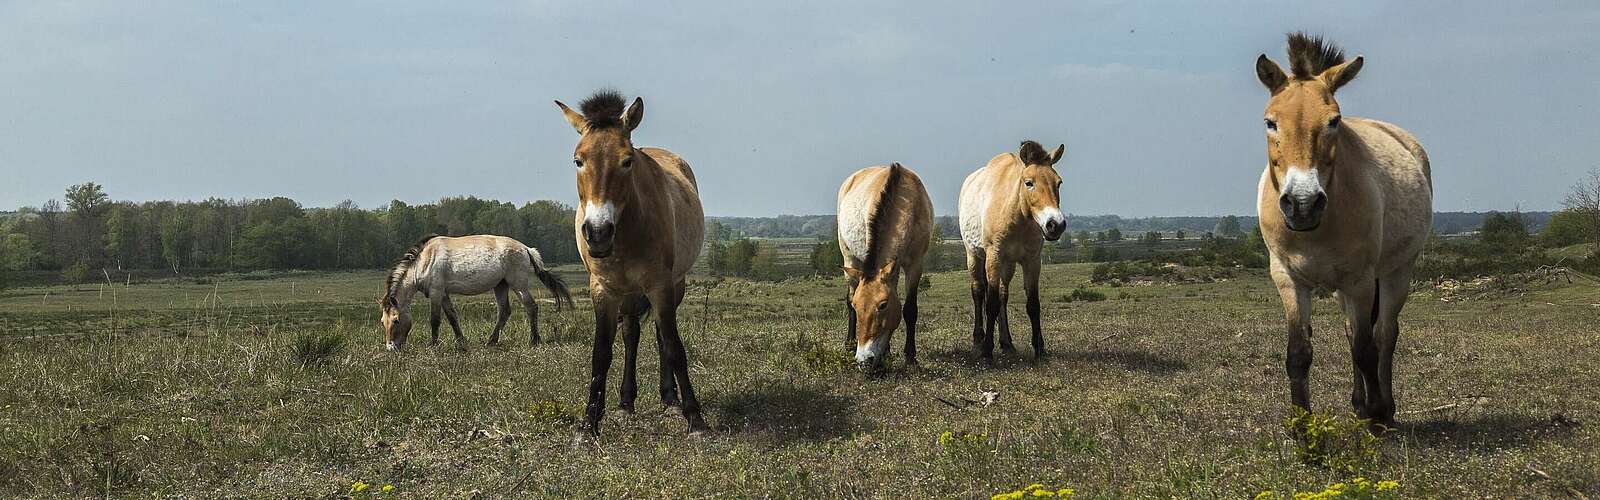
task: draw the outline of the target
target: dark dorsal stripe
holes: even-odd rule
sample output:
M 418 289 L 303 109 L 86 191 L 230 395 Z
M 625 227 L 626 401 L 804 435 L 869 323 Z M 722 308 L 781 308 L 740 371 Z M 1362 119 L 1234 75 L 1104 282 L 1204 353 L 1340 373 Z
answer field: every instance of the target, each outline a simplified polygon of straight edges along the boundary
M 1295 32 L 1288 35 L 1288 57 L 1294 77 L 1300 80 L 1306 80 L 1314 78 L 1327 69 L 1345 62 L 1343 50 L 1333 43 L 1319 36 L 1309 35 L 1303 32 Z
M 423 248 L 429 241 L 437 237 L 437 234 L 428 234 L 416 241 L 396 262 L 391 269 L 385 288 L 386 290 L 384 298 L 386 302 L 394 300 L 398 292 L 398 287 L 404 280 L 410 266 L 418 259 Z
M 887 239 L 884 233 L 890 229 L 890 217 L 886 216 L 885 212 L 891 210 L 895 193 L 905 168 L 897 162 L 893 162 L 889 167 L 888 175 L 883 188 L 870 216 L 869 225 L 871 229 L 868 239 L 868 250 L 865 262 L 866 269 L 862 270 L 863 274 L 869 278 L 874 277 L 887 258 L 884 254 L 883 241 Z

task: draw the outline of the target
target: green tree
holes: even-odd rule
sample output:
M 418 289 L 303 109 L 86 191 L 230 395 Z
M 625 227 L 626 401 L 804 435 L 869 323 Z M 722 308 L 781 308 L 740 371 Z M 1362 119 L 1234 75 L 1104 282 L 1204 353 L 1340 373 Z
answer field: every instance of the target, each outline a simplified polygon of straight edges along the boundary
M 82 284 L 88 281 L 90 273 L 90 266 L 85 262 L 80 261 L 63 269 L 61 277 L 66 283 L 76 285 Z
M 783 278 L 783 274 L 778 264 L 775 246 L 769 243 L 756 242 L 756 248 L 754 253 L 751 257 L 750 275 L 755 278 L 763 280 L 778 280 Z
M 1228 215 L 1220 218 L 1217 223 L 1214 232 L 1218 237 L 1227 238 L 1238 238 L 1245 235 L 1238 217 L 1233 215 Z
M 726 244 L 727 250 L 720 271 L 730 275 L 739 276 L 750 276 L 752 262 L 758 249 L 756 242 L 748 238 L 739 238 Z
M 1147 231 L 1141 236 L 1140 240 L 1144 245 L 1152 247 L 1159 245 L 1161 238 L 1161 233 L 1158 231 Z
M 1520 213 L 1510 214 L 1495 212 L 1491 212 L 1484 220 L 1480 229 L 1480 240 L 1490 247 L 1499 251 L 1513 251 L 1521 249 L 1527 242 L 1529 235 L 1524 221 Z
M 1112 242 L 1119 242 L 1123 240 L 1123 235 L 1119 228 L 1110 228 L 1106 233 L 1106 240 Z
M 1186 231 L 1182 229 L 1177 229 L 1174 234 L 1174 239 L 1178 240 L 1182 240 L 1186 239 Z
M 810 266 L 817 275 L 836 275 L 840 273 L 843 266 L 843 257 L 840 251 L 836 240 L 826 240 L 812 246 L 809 258 Z
M 1590 233 L 1593 228 L 1585 214 L 1573 209 L 1565 209 L 1554 214 L 1543 230 L 1538 234 L 1541 244 L 1551 247 L 1561 247 L 1593 241 L 1597 238 Z
M 112 260 L 118 269 L 131 268 L 139 264 L 140 234 L 143 229 L 140 225 L 139 209 L 126 203 L 112 208 L 106 223 L 106 253 Z

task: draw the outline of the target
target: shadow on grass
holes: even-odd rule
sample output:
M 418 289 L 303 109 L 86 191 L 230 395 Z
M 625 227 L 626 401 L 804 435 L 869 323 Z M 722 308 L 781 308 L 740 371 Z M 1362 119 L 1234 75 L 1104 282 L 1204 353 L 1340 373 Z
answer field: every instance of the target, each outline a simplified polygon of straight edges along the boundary
M 1190 369 L 1188 363 L 1182 360 L 1142 351 L 1122 349 L 1098 349 L 1090 351 L 1059 351 L 1052 355 L 1058 361 L 1073 363 L 1095 363 L 1119 365 L 1128 370 L 1144 372 L 1157 375 L 1167 375 Z
M 1459 450 L 1480 450 L 1489 452 L 1499 449 L 1525 447 L 1541 439 L 1555 438 L 1570 434 L 1572 428 L 1557 424 L 1548 417 L 1542 418 L 1526 415 L 1511 415 L 1500 414 L 1474 416 L 1462 419 L 1440 416 L 1416 422 L 1400 421 L 1401 435 L 1423 447 L 1453 448 Z
M 708 406 L 721 414 L 719 420 L 729 433 L 743 433 L 759 439 L 764 438 L 783 444 L 801 441 L 821 441 L 873 429 L 870 423 L 856 420 L 858 412 L 853 398 L 823 393 L 811 388 L 797 387 L 780 382 L 761 382 L 754 386 L 726 395 Z

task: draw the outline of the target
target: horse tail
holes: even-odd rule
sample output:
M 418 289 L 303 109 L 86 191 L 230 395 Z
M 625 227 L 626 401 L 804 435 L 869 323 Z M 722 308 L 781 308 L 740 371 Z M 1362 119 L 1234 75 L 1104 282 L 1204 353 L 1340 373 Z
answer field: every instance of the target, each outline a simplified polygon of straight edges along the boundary
M 535 275 L 556 300 L 556 309 L 559 310 L 563 301 L 570 307 L 575 307 L 570 291 L 560 276 L 550 271 L 543 261 L 539 251 L 532 247 L 528 247 L 528 256 L 533 267 Z
M 1382 280 L 1375 280 L 1374 294 L 1372 307 L 1371 310 L 1371 325 L 1374 330 L 1374 335 L 1376 335 L 1376 327 L 1379 322 L 1381 290 L 1382 290 Z

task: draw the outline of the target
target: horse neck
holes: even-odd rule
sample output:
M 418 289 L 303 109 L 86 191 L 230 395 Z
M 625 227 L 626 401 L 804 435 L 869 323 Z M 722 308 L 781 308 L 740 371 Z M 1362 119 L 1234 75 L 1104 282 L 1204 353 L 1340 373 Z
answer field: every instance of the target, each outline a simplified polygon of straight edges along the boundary
M 396 285 L 395 296 L 396 303 L 402 311 L 408 310 L 410 304 L 419 289 L 417 286 L 421 279 L 420 273 L 422 268 L 419 264 L 420 259 L 409 264 L 405 274 Z

